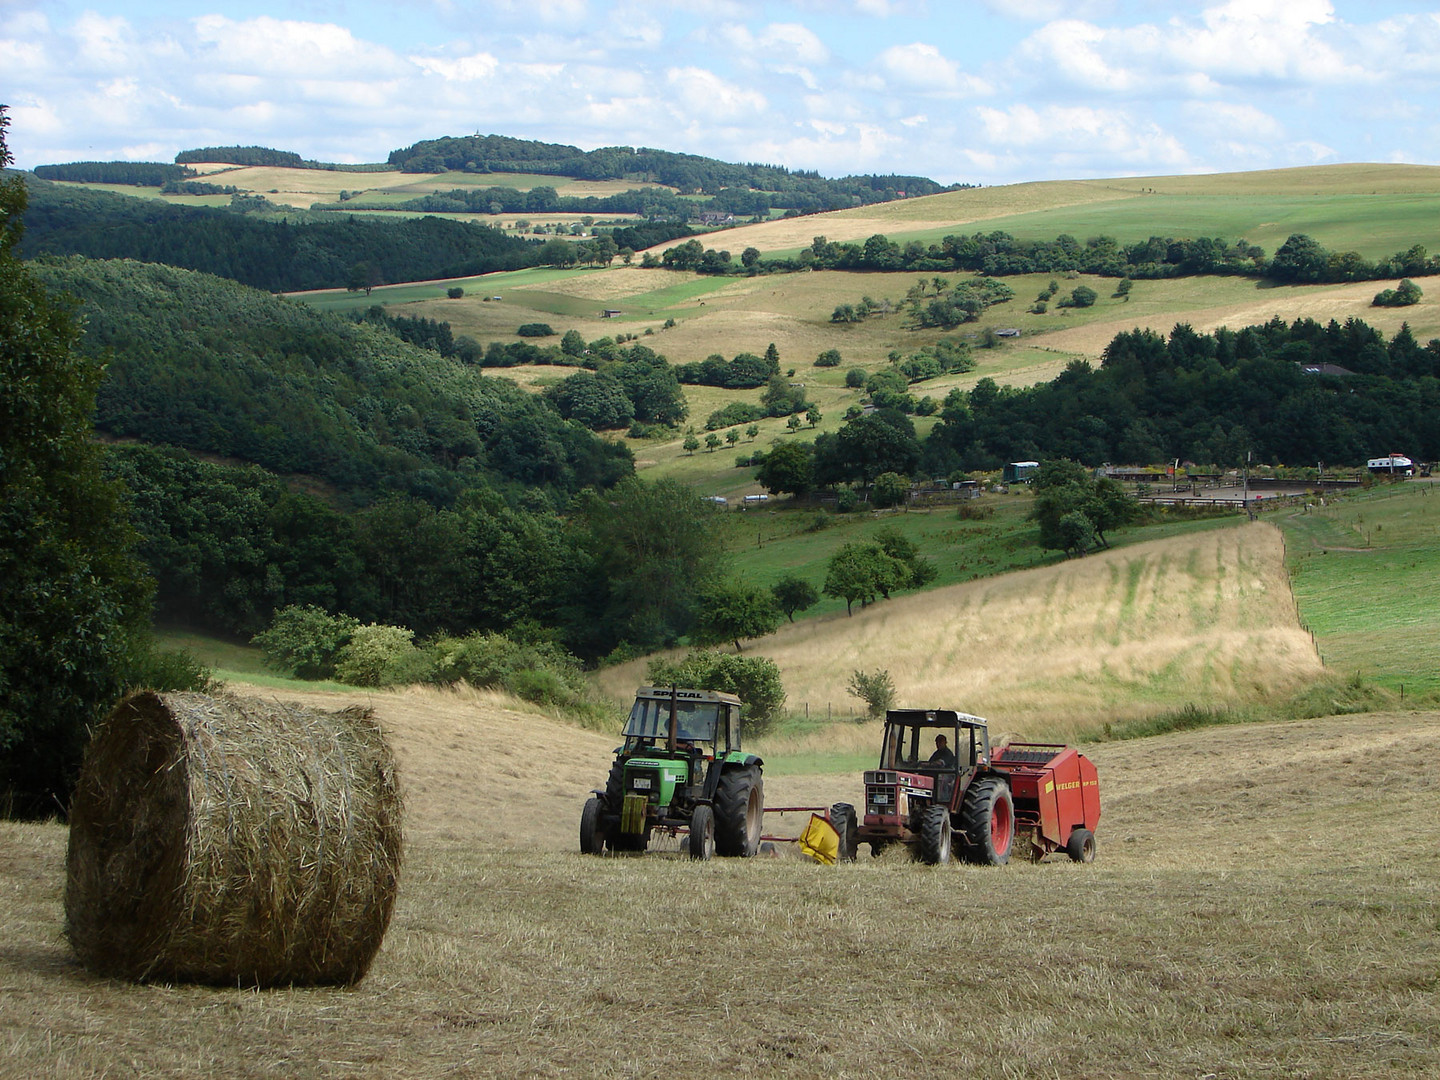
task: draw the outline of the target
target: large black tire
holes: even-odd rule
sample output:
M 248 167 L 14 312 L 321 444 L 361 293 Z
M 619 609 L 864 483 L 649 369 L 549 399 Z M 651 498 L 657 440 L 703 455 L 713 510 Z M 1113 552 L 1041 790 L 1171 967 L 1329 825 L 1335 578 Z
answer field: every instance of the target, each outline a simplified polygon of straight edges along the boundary
M 716 854 L 716 843 L 715 818 L 711 806 L 701 805 L 696 807 L 692 814 L 687 845 L 690 858 L 697 860 L 709 860 Z
M 1095 860 L 1096 852 L 1096 845 L 1094 835 L 1090 830 L 1082 828 L 1076 828 L 1072 832 L 1065 848 L 1066 853 L 1072 861 L 1080 863 L 1090 863 Z
M 1013 844 L 1015 829 L 1013 801 L 1008 785 L 1001 779 L 991 776 L 974 780 L 966 791 L 961 808 L 961 823 L 969 842 L 965 856 L 972 862 L 991 865 L 1002 865 L 1008 862 Z
M 857 817 L 854 805 L 846 803 L 836 803 L 831 807 L 829 820 L 838 837 L 838 859 L 842 861 L 855 862 L 858 854 Z
M 604 828 L 601 822 L 602 804 L 599 796 L 591 796 L 584 805 L 580 822 L 580 849 L 583 854 L 603 854 L 606 840 Z
M 618 759 L 613 763 L 607 779 L 605 790 L 605 806 L 610 813 L 619 816 L 623 794 L 623 762 Z
M 727 857 L 750 857 L 758 852 L 763 830 L 763 780 L 758 765 L 727 767 L 721 775 L 714 801 L 716 850 L 719 855 Z
M 933 865 L 943 865 L 950 862 L 952 850 L 952 829 L 949 809 L 942 805 L 932 805 L 924 811 L 920 824 L 920 858 L 925 863 Z

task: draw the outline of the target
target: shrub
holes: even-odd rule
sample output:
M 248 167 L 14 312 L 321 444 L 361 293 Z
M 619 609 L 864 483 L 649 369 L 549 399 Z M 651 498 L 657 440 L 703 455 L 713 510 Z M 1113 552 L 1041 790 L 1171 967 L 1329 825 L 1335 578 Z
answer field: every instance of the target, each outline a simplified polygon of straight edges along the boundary
M 539 337 L 554 336 L 555 332 L 549 324 L 541 323 L 528 323 L 520 326 L 516 331 L 517 335 L 524 337 Z
M 552 643 L 521 643 L 499 633 L 474 632 L 462 638 L 440 638 L 430 648 L 432 664 L 431 679 L 443 684 L 463 681 L 474 687 L 503 689 L 519 698 L 541 705 L 569 707 L 583 703 L 587 690 L 579 662 L 562 648 Z
M 910 481 L 906 477 L 894 472 L 885 472 L 875 478 L 872 489 L 872 501 L 877 508 L 887 508 L 903 504 L 910 493 Z
M 858 367 L 853 367 L 847 370 L 845 378 L 845 386 L 848 388 L 862 388 L 866 386 L 868 379 L 865 369 Z
M 838 350 L 831 348 L 820 353 L 814 362 L 814 366 L 819 367 L 835 367 L 840 365 L 842 361 L 841 355 Z
M 677 686 L 726 692 L 736 694 L 744 704 L 745 734 L 762 735 L 773 723 L 786 697 L 778 666 L 768 658 L 752 656 L 748 657 L 705 650 L 690 653 L 682 660 L 653 659 L 647 665 L 647 680 L 655 686 Z
M 369 624 L 355 627 L 348 643 L 341 649 L 337 658 L 335 673 L 337 680 L 356 686 L 381 687 L 426 681 L 434 669 L 429 657 L 413 644 L 413 631 L 406 628 L 379 624 Z
M 334 675 L 338 655 L 359 625 L 358 620 L 345 615 L 332 616 L 316 605 L 290 605 L 276 613 L 269 628 L 253 637 L 251 642 L 261 649 L 265 664 L 274 669 L 288 672 L 301 679 L 325 679 Z
M 459 299 L 464 297 L 464 290 L 462 287 L 454 286 L 447 289 L 447 297 L 451 299 Z
M 849 695 L 858 697 L 866 703 L 868 716 L 872 719 L 883 718 L 887 710 L 893 707 L 896 695 L 896 688 L 887 670 L 881 669 L 869 674 L 860 670 L 853 671 L 848 686 Z

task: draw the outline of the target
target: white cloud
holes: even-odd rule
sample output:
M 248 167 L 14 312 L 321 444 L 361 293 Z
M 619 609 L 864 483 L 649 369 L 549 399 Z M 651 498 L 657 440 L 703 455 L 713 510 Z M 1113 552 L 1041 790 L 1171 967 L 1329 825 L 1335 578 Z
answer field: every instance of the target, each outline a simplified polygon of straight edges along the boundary
M 957 64 L 944 55 L 932 44 L 918 42 L 905 45 L 892 46 L 879 54 L 876 62 L 890 84 L 930 93 L 973 94 L 985 93 L 988 88 L 985 83 L 963 72 Z
M 727 81 L 708 70 L 696 67 L 671 68 L 666 74 L 666 80 L 677 96 L 676 106 L 687 115 L 707 119 L 737 119 L 762 113 L 766 107 L 766 100 L 762 94 Z
M 205 63 L 210 66 L 219 65 L 284 79 L 300 74 L 312 77 L 321 74 L 342 77 L 374 77 L 396 72 L 403 62 L 386 48 L 359 40 L 346 28 L 336 25 L 275 19 L 267 16 L 238 22 L 221 15 L 205 15 L 194 20 L 195 40 L 206 49 Z
M 456 82 L 472 82 L 488 80 L 494 75 L 499 65 L 496 57 L 488 53 L 479 53 L 468 56 L 453 58 L 411 56 L 411 61 L 425 73 L 435 75 L 447 81 Z

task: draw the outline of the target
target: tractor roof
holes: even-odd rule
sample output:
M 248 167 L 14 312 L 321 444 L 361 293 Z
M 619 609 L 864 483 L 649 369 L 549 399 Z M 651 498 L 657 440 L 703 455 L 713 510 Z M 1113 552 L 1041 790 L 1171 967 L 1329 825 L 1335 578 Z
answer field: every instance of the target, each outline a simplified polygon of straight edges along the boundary
M 738 696 L 726 692 L 698 689 L 674 688 L 673 693 L 677 701 L 726 703 L 737 705 L 743 704 Z M 672 696 L 672 689 L 667 687 L 658 687 L 642 686 L 637 689 L 635 697 L 658 700 L 669 701 Z
M 956 725 L 975 728 L 987 728 L 987 722 L 984 718 L 965 713 L 947 709 L 896 709 L 887 711 L 886 717 L 887 723 L 908 726 L 931 727 L 951 727 Z

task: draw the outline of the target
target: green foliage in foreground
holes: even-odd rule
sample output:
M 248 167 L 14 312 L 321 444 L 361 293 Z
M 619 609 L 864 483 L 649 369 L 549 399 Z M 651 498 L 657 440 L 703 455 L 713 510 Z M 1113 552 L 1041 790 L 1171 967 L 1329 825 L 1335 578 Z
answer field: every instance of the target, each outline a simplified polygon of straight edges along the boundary
M 133 551 L 136 536 L 125 519 L 119 486 L 101 476 L 101 450 L 92 442 L 89 419 L 103 368 L 75 348 L 80 332 L 70 308 L 51 299 L 14 253 L 26 204 L 25 186 L 17 177 L 0 181 L 0 813 L 28 816 L 64 813 L 86 734 L 127 686 L 184 684 L 205 678 L 184 656 L 157 653 L 146 629 L 151 584 Z M 8 119 L 0 108 L 0 169 L 10 161 L 4 135 Z

